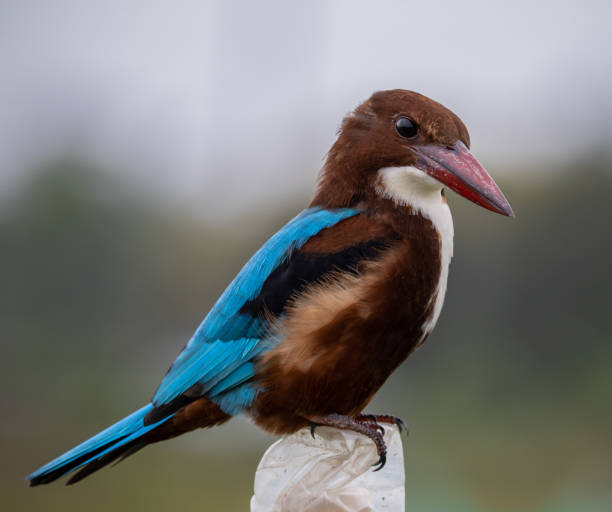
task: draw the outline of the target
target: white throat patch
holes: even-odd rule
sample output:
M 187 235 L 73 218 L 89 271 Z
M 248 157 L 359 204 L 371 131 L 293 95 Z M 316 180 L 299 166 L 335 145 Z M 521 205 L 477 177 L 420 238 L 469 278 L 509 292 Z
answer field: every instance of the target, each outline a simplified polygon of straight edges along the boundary
M 419 213 L 431 221 L 439 234 L 441 242 L 441 269 L 438 284 L 431 299 L 435 301 L 433 313 L 423 327 L 424 334 L 429 334 L 435 326 L 442 308 L 446 291 L 449 265 L 453 254 L 453 243 L 454 229 L 451 213 L 447 203 L 441 193 L 443 185 L 415 167 L 407 166 L 405 167 L 391 167 L 383 168 L 378 171 L 379 183 L 376 190 L 383 196 L 387 197 L 399 204 L 411 207 L 415 213 Z

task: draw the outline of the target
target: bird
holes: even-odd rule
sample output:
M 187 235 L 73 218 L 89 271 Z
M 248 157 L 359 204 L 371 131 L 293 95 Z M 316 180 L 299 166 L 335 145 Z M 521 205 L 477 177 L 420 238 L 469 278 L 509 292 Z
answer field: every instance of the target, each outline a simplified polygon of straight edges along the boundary
M 469 150 L 470 138 L 466 127 L 457 115 L 439 103 L 414 91 L 396 89 L 377 92 L 345 116 L 318 176 L 310 205 L 266 241 L 229 284 L 168 370 L 150 403 L 25 477 L 31 486 L 46 484 L 72 472 L 67 484 L 75 483 L 110 463 L 120 461 L 152 443 L 169 439 L 195 429 L 220 425 L 237 415 L 247 415 L 259 428 L 276 435 L 286 435 L 307 427 L 327 426 L 359 432 L 373 441 L 379 458 L 375 470 L 382 469 L 387 458 L 382 423 L 404 424 L 393 415 L 363 415 L 364 408 L 395 369 L 429 336 L 439 317 L 445 297 L 449 267 L 453 252 L 453 222 L 445 194 L 445 188 L 492 212 L 514 218 L 512 208 L 492 178 Z

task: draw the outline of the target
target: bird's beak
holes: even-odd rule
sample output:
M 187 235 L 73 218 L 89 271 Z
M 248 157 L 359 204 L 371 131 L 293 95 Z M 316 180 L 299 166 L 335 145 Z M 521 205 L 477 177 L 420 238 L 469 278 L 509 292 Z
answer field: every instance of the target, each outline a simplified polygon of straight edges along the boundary
M 441 183 L 467 199 L 489 210 L 506 216 L 515 217 L 514 212 L 498 186 L 484 168 L 476 159 L 462 142 L 458 141 L 454 146 L 428 145 L 419 146 L 413 148 L 419 159 L 414 166 L 426 173 Z

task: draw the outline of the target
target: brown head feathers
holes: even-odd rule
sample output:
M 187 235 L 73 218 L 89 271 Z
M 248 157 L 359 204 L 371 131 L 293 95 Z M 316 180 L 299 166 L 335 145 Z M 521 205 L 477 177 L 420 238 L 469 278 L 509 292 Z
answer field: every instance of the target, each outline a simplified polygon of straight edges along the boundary
M 344 118 L 336 141 L 330 150 L 320 174 L 311 206 L 338 207 L 351 206 L 368 199 L 369 194 L 375 194 L 373 185 L 378 170 L 385 167 L 406 166 L 415 164 L 416 156 L 410 147 L 432 144 L 453 146 L 459 140 L 469 147 L 470 143 L 468 131 L 459 117 L 439 103 L 416 92 L 395 89 L 376 92 Z M 413 121 L 418 127 L 418 135 L 412 140 L 408 141 L 397 132 L 395 124 L 399 117 L 405 117 Z

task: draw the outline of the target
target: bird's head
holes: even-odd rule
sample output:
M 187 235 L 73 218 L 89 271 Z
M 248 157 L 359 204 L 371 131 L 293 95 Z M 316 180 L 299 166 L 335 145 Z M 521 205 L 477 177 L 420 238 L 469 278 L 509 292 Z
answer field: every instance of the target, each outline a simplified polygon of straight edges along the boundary
M 337 139 L 330 151 L 320 176 L 313 203 L 328 206 L 349 206 L 383 195 L 410 206 L 412 198 L 416 200 L 422 195 L 439 193 L 446 186 L 476 204 L 503 215 L 514 216 L 512 209 L 497 185 L 468 149 L 470 145 L 469 134 L 464 124 L 455 114 L 440 104 L 415 92 L 403 90 L 378 91 L 344 119 Z

